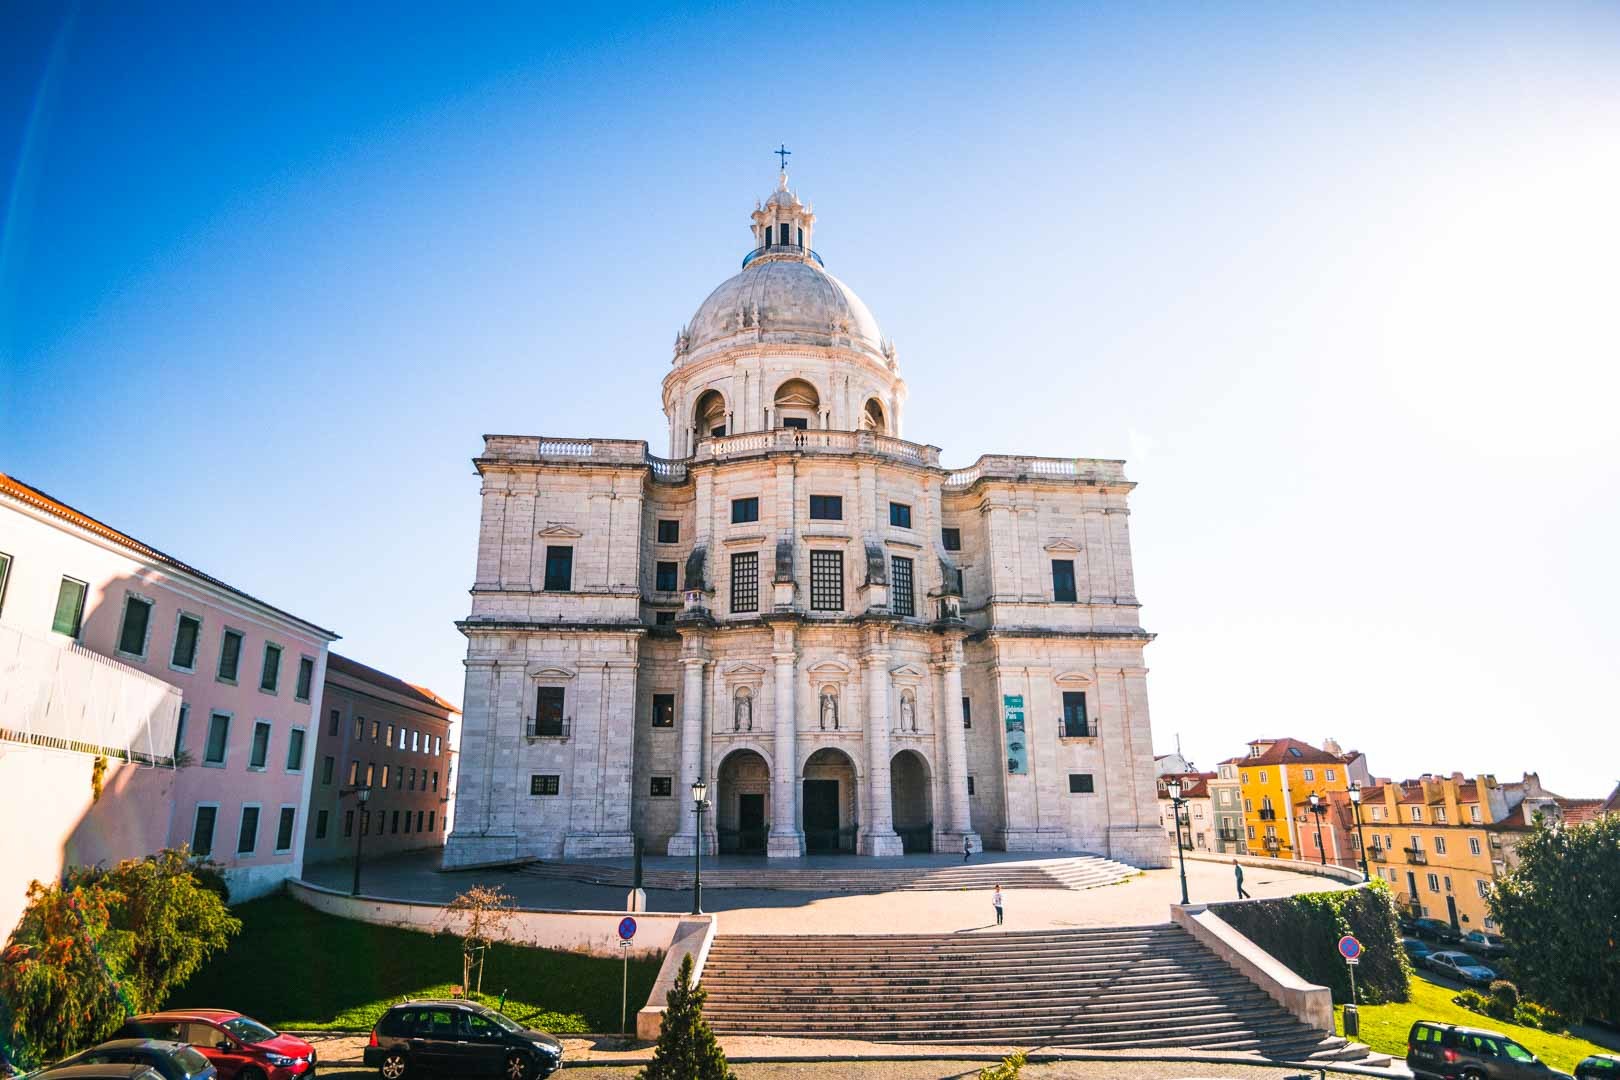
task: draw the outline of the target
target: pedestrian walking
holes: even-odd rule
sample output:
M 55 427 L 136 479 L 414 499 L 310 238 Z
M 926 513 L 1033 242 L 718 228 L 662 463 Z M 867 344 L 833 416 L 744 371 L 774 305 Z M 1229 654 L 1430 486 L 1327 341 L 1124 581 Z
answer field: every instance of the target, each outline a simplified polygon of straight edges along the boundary
M 963 856 L 964 863 L 968 862 L 972 850 L 970 838 L 964 836 L 962 844 Z
M 1244 873 L 1241 866 L 1235 858 L 1233 862 L 1238 899 L 1247 899 L 1251 898 L 1244 888 Z
M 1003 894 L 999 884 L 994 887 L 992 901 L 995 912 L 997 926 L 1002 925 L 1003 921 Z

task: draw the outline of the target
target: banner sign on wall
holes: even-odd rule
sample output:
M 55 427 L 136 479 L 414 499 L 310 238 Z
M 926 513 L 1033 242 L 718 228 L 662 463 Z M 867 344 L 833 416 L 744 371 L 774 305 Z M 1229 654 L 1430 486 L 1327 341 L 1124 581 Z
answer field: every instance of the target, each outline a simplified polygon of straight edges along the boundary
M 1003 695 L 1004 719 L 1006 731 L 1007 765 L 1009 774 L 1028 775 L 1028 756 L 1023 695 Z

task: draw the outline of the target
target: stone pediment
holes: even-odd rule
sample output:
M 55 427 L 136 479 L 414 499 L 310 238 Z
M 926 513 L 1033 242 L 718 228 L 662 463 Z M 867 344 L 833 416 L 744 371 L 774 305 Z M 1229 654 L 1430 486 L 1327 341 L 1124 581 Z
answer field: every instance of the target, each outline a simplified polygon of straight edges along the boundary
M 1054 681 L 1060 684 L 1069 685 L 1091 685 L 1092 679 L 1088 673 L 1077 670 L 1069 670 L 1055 676 Z
M 577 539 L 582 538 L 584 534 L 568 525 L 557 523 L 551 523 L 545 528 L 538 531 L 537 536 L 545 538 L 560 538 Z
M 742 661 L 731 665 L 724 669 L 724 674 L 730 678 L 763 676 L 768 673 L 766 669 L 748 662 Z
M 526 673 L 530 678 L 541 679 L 550 681 L 574 679 L 576 673 L 574 671 L 554 666 L 547 666 L 536 663 L 528 665 Z
M 891 677 L 898 680 L 921 680 L 927 676 L 927 671 L 919 666 L 910 663 L 891 669 L 890 673 Z
M 826 678 L 847 676 L 851 669 L 846 665 L 838 661 L 829 660 L 813 665 L 806 669 L 809 674 Z
M 1044 550 L 1050 552 L 1061 552 L 1078 553 L 1083 549 L 1070 537 L 1054 537 L 1049 539 L 1044 546 Z

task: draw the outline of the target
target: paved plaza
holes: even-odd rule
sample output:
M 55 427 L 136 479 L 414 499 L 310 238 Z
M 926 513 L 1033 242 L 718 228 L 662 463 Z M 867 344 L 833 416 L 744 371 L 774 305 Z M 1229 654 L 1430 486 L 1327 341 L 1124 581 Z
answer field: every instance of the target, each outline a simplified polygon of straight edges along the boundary
M 923 891 L 859 894 L 779 890 L 704 889 L 704 910 L 721 914 L 720 932 L 733 934 L 996 933 L 989 890 Z M 441 872 L 437 853 L 422 853 L 363 863 L 362 893 L 382 898 L 444 903 L 474 884 L 501 885 L 522 907 L 576 910 L 624 910 L 625 889 L 538 877 L 513 869 Z M 1173 869 L 1145 871 L 1119 884 L 1083 890 L 1023 889 L 1005 891 L 1006 921 L 1001 931 L 1149 925 L 1169 921 L 1169 907 L 1180 900 L 1179 872 Z M 1336 880 L 1281 869 L 1246 867 L 1245 887 L 1255 898 L 1346 888 Z M 1186 868 L 1190 900 L 1195 903 L 1236 899 L 1234 877 L 1230 865 L 1190 861 Z M 335 863 L 305 868 L 306 881 L 348 892 L 353 863 Z M 670 912 L 690 911 L 691 893 L 684 890 L 647 890 L 648 910 Z M 988 852 L 982 860 L 1012 865 L 1035 857 Z M 907 865 L 946 865 L 951 856 L 915 856 L 905 860 Z M 746 860 L 716 859 L 722 867 L 753 865 Z M 881 860 L 845 858 L 842 863 L 869 866 Z M 799 860 L 777 860 L 772 867 L 796 864 Z

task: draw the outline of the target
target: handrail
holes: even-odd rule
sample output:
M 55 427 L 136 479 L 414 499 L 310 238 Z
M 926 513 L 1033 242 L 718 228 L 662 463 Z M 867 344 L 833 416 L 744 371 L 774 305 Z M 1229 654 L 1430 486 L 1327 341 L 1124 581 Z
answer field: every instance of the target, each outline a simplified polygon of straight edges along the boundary
M 818 266 L 825 267 L 824 261 L 820 255 L 813 250 L 798 244 L 769 244 L 754 249 L 743 258 L 740 268 L 745 268 L 754 260 L 767 254 L 793 254 L 805 256 L 814 261 Z

